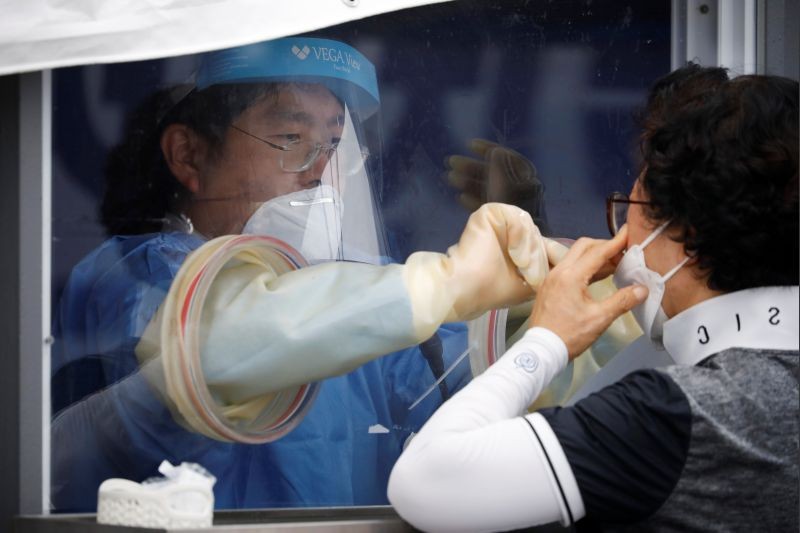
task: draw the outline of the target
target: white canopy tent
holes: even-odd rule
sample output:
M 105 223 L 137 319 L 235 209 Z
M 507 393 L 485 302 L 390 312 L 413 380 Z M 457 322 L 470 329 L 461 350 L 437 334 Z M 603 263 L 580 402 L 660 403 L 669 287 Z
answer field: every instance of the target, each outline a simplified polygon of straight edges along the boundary
M 448 0 L 129 0 L 0 0 L 0 62 L 0 75 L 77 65 L 141 60 L 188 54 L 241 45 L 310 31 L 383 13 Z

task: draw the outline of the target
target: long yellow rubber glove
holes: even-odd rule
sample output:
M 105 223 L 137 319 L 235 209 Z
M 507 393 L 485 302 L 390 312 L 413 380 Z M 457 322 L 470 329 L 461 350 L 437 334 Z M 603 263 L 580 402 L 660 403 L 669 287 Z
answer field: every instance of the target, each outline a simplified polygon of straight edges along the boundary
M 529 300 L 533 295 L 533 289 L 541 283 L 548 271 L 547 249 L 543 238 L 526 211 L 506 204 L 489 203 L 483 205 L 471 215 L 458 243 L 448 249 L 447 254 L 420 252 L 412 254 L 405 263 L 403 277 L 411 300 L 414 324 L 419 339 L 428 339 L 442 322 L 469 320 L 490 309 L 506 307 Z
M 180 291 L 187 291 L 212 254 L 237 236 L 212 240 L 188 257 L 172 285 L 166 301 L 136 349 L 141 360 L 161 355 L 165 371 L 166 391 L 188 425 L 206 434 L 214 435 L 203 421 L 211 418 L 206 403 L 192 399 L 213 397 L 215 416 L 250 421 L 271 406 L 270 395 L 352 370 L 372 359 L 428 339 L 443 322 L 467 320 L 487 310 L 530 300 L 534 287 L 544 278 L 548 262 L 544 242 L 527 212 L 505 204 L 487 204 L 472 214 L 458 243 L 445 254 L 430 252 L 413 253 L 404 265 L 379 266 L 348 263 L 329 263 L 282 273 L 270 267 L 268 256 L 255 250 L 240 250 L 213 279 L 202 307 L 195 350 L 186 347 L 192 343 L 174 341 L 178 315 L 184 308 Z

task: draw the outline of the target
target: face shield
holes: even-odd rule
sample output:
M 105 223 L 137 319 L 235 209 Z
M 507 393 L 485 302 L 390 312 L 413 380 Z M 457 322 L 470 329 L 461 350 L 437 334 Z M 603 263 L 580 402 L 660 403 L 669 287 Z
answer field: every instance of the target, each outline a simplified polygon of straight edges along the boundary
M 258 173 L 259 185 L 245 184 L 241 191 L 231 191 L 230 195 L 249 195 L 251 213 L 243 222 L 242 233 L 267 236 L 284 242 L 294 249 L 310 264 L 332 261 L 352 261 L 379 264 L 388 256 L 385 234 L 377 200 L 381 185 L 380 158 L 379 102 L 374 66 L 353 48 L 335 41 L 305 38 L 288 38 L 207 54 L 197 75 L 197 90 L 217 85 L 259 84 L 271 87 L 271 95 L 252 110 L 246 110 L 230 124 L 237 142 L 255 144 L 269 162 Z

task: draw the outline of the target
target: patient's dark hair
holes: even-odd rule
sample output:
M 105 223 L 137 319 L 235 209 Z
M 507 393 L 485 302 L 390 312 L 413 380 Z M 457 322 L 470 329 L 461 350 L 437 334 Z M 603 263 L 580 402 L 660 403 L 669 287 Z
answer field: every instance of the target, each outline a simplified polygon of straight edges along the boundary
M 161 134 L 169 124 L 180 123 L 189 126 L 208 142 L 213 154 L 219 152 L 223 146 L 226 130 L 235 118 L 260 98 L 277 92 L 278 84 L 232 84 L 213 86 L 201 91 L 191 91 L 176 102 L 176 89 L 159 91 L 144 101 L 129 117 L 123 142 L 110 152 L 105 169 L 105 189 L 101 209 L 101 219 L 108 235 L 124 235 L 160 232 L 165 215 L 170 212 L 179 214 L 181 205 L 188 199 L 188 192 L 173 176 L 167 166 L 160 147 Z
M 761 286 L 798 285 L 798 82 L 775 76 L 748 75 L 729 79 L 724 69 L 700 67 L 691 63 L 657 81 L 651 90 L 643 118 L 642 150 L 644 170 L 639 180 L 652 204 L 645 212 L 652 223 L 671 221 L 671 227 L 682 228 L 678 239 L 708 275 L 709 288 L 726 292 Z

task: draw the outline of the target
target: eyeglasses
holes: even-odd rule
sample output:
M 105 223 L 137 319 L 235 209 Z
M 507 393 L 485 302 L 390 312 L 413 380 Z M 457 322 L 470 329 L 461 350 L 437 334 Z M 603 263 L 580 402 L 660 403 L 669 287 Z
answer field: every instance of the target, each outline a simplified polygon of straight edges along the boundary
M 618 192 L 613 192 L 606 199 L 606 212 L 608 228 L 612 236 L 615 236 L 626 222 L 630 203 L 631 204 L 652 205 L 652 202 L 644 201 L 631 200 L 628 195 Z
M 232 124 L 232 128 L 275 149 L 280 151 L 280 165 L 283 170 L 289 172 L 303 172 L 309 169 L 317 160 L 320 155 L 330 161 L 339 144 L 325 144 L 309 141 L 294 141 L 290 142 L 285 145 L 280 145 L 259 137 Z

